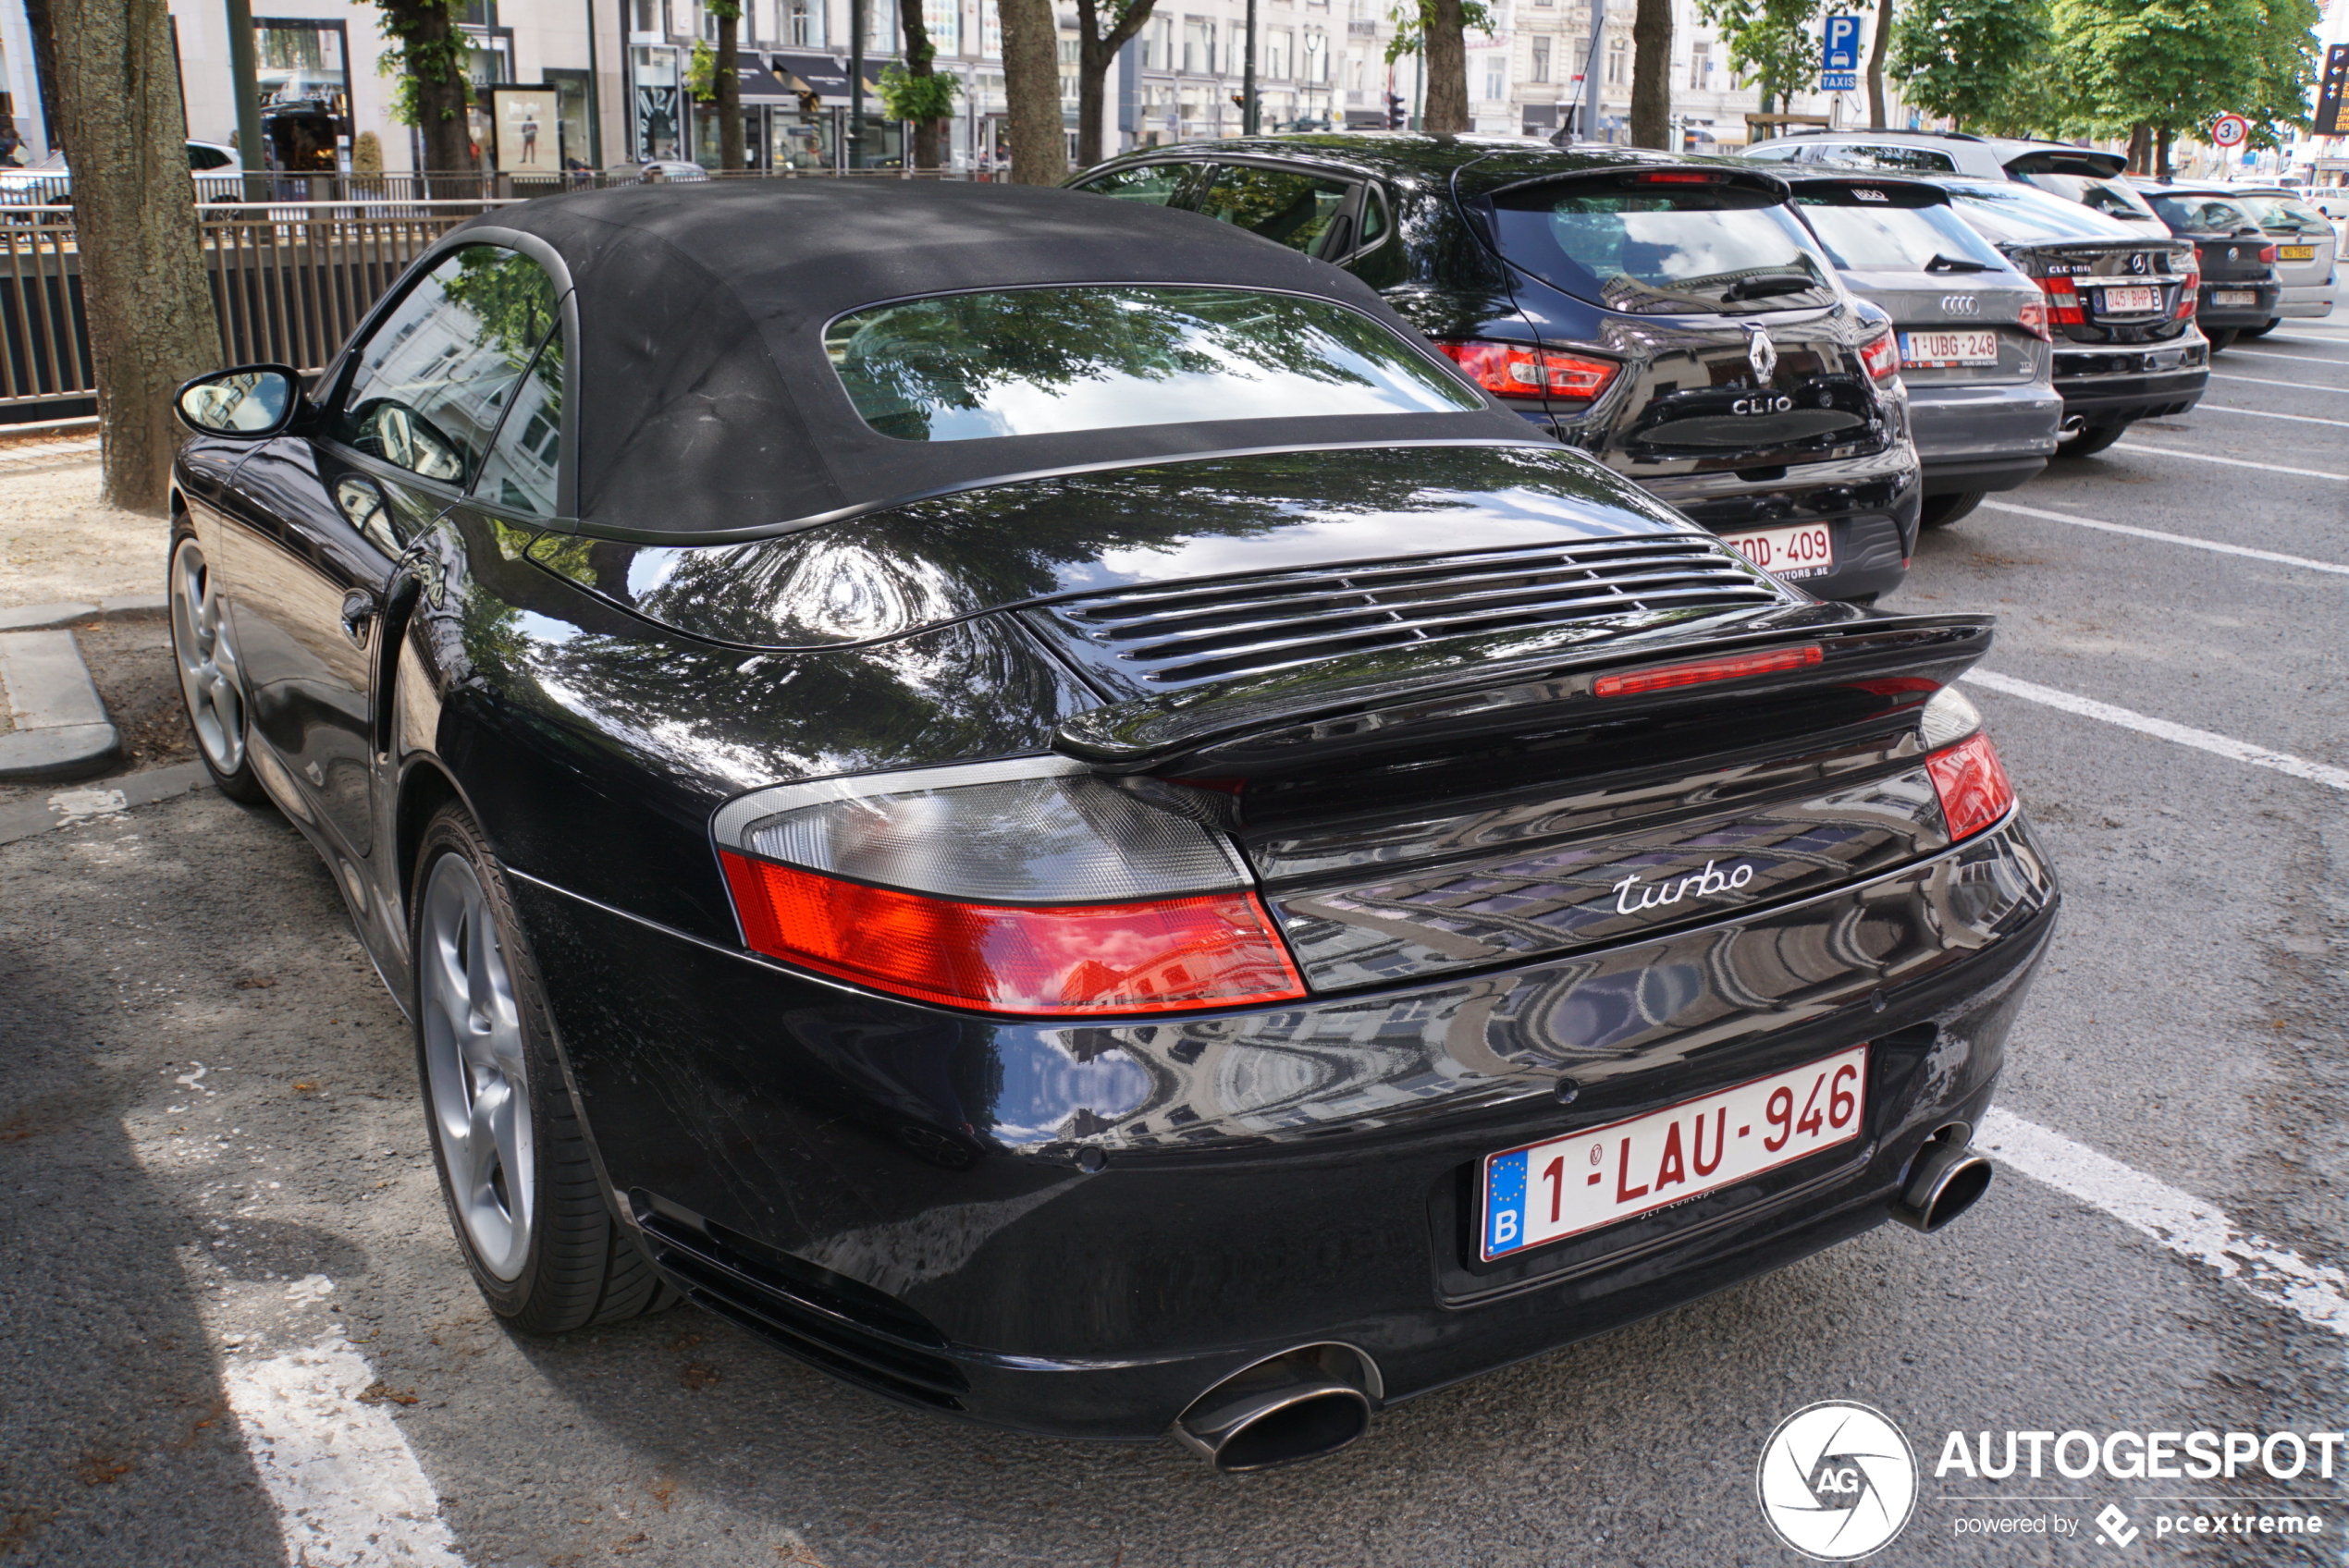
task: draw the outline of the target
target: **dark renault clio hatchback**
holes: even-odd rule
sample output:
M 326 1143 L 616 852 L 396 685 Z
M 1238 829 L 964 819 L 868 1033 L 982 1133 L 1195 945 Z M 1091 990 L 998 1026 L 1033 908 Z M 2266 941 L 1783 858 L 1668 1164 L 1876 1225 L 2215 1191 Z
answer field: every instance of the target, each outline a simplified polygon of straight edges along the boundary
M 1958 678 L 1990 643 L 1979 617 L 1884 617 L 1790 591 L 1603 466 L 1527 427 L 1344 273 L 1194 215 L 1019 188 L 804 181 L 566 194 L 472 221 L 425 254 L 312 389 L 272 366 L 220 373 L 185 389 L 170 563 L 174 644 L 204 761 L 228 793 L 281 806 L 330 865 L 367 949 L 414 1021 L 427 1121 L 461 1253 L 494 1311 L 535 1333 L 611 1321 L 685 1296 L 806 1361 L 910 1405 L 1061 1437 L 1180 1438 L 1230 1470 L 1328 1452 L 1393 1402 L 1669 1307 L 1897 1219 L 1930 1230 L 1978 1195 L 1988 1167 L 1966 1149 L 2056 913 L 2056 887 Z
M 1775 175 L 1750 164 L 1595 148 L 1562 151 L 1513 140 L 1370 133 L 1236 140 L 1150 150 L 1099 165 L 1070 183 L 1105 195 L 1197 210 L 1340 265 L 1371 286 L 1485 387 L 1532 423 L 1638 483 L 1783 577 L 1823 597 L 1869 601 L 1900 584 L 1913 549 L 1921 494 L 1892 334 L 1882 318 L 1848 297 Z

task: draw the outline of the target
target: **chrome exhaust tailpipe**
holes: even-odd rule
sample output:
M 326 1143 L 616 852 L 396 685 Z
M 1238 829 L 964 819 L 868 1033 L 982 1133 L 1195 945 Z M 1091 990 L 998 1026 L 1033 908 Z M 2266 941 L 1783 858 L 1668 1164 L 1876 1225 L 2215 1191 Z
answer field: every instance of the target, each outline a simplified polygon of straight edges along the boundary
M 1912 1164 L 1908 1183 L 1890 1209 L 1891 1218 L 1923 1233 L 1934 1233 L 1960 1217 L 1980 1198 L 1993 1178 L 1991 1163 L 1966 1146 L 1972 1129 L 1963 1123 L 1951 1123 L 1937 1131 Z
M 2085 427 L 2085 417 L 2078 415 L 2068 415 L 2060 421 L 2058 433 L 2060 440 L 2075 438 Z
M 1322 1457 L 1347 1446 L 1367 1432 L 1380 1387 L 1376 1369 L 1367 1356 L 1345 1344 L 1306 1346 L 1258 1363 L 1208 1389 L 1175 1420 L 1175 1437 L 1223 1473 L 1248 1473 Z

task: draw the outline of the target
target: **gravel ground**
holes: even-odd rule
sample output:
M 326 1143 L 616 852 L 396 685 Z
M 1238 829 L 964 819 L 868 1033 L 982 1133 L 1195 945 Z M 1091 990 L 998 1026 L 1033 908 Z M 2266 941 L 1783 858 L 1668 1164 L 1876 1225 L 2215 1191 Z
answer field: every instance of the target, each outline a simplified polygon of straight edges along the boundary
M 0 447 L 0 608 L 163 591 L 167 523 L 161 516 L 144 516 L 108 506 L 100 499 L 100 471 L 94 450 L 54 450 L 45 443 Z

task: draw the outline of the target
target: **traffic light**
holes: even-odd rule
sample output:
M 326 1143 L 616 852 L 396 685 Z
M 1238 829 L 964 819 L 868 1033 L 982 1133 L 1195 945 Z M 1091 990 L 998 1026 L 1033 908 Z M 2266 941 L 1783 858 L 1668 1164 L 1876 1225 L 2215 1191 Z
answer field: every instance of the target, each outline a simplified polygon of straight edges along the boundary
M 1407 123 L 1406 104 L 1401 95 L 1391 92 L 1385 93 L 1386 116 L 1386 128 L 1390 129 L 1402 129 Z
M 1243 93 L 1234 92 L 1229 95 L 1230 102 L 1236 106 L 1245 110 L 1246 106 L 1246 100 Z

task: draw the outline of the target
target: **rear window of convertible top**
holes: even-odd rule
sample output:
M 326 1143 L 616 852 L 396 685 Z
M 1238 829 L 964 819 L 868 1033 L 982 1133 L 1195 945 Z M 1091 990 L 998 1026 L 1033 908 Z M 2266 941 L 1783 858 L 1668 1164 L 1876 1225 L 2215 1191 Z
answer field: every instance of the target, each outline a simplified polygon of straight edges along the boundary
M 1377 322 L 1329 300 L 1239 289 L 1120 285 L 958 293 L 876 307 L 840 316 L 826 329 L 825 349 L 858 415 L 884 435 L 913 441 L 948 441 L 1184 423 L 1359 414 L 1450 412 L 1482 408 L 1482 401 L 1417 349 Z

